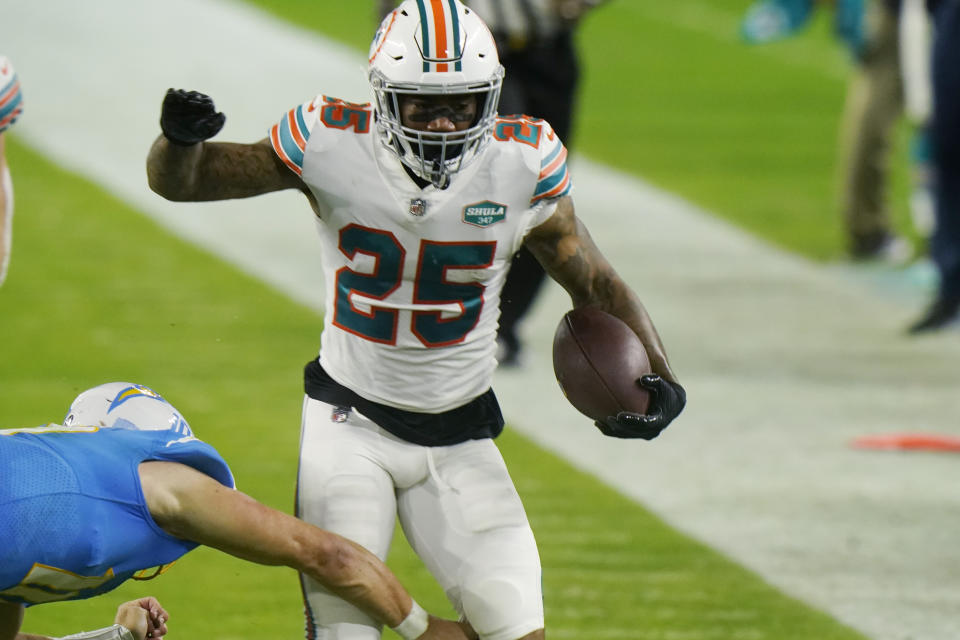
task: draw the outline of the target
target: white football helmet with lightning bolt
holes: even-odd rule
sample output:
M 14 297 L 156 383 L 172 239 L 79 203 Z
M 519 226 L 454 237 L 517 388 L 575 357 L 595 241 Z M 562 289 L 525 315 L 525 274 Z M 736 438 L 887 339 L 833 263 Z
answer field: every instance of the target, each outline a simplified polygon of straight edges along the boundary
M 124 382 L 111 382 L 89 389 L 78 395 L 72 403 L 63 422 L 64 426 L 95 426 L 107 428 L 120 428 L 142 430 L 166 430 L 173 429 L 187 436 L 191 436 L 192 432 L 189 425 L 178 410 L 152 389 L 141 385 Z

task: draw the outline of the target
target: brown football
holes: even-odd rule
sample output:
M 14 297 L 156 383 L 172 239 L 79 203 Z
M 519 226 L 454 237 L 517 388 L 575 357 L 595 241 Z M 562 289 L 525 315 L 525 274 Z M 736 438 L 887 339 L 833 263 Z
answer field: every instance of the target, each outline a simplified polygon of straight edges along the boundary
M 594 307 L 585 307 L 571 310 L 562 318 L 555 333 L 553 347 L 553 360 L 555 375 L 566 398 L 578 411 L 595 420 L 615 415 L 621 411 L 646 413 L 649 403 L 649 392 L 637 384 L 636 380 L 651 371 L 648 355 L 644 346 L 630 327 L 618 318 Z

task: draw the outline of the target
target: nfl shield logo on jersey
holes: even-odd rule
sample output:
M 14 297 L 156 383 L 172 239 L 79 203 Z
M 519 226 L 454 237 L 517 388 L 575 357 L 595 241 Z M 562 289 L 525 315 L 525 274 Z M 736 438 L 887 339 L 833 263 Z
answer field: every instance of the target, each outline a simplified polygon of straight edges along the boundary
M 476 226 L 483 227 L 487 227 L 496 223 L 504 220 L 507 209 L 506 205 L 501 204 L 489 201 L 484 201 L 477 203 L 468 205 L 463 208 L 463 222 Z
M 422 198 L 411 199 L 410 204 L 409 213 L 414 216 L 419 217 L 425 215 L 426 203 Z

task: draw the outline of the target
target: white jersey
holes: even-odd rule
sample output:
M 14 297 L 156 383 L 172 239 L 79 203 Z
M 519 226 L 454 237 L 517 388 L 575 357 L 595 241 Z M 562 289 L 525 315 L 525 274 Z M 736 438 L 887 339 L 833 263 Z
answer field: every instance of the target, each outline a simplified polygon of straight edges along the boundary
M 269 133 L 277 155 L 305 181 L 316 201 L 326 295 L 320 364 L 333 379 L 368 400 L 411 411 L 437 413 L 461 406 L 490 388 L 494 370 L 500 294 L 511 260 L 529 230 L 546 220 L 556 209 L 556 199 L 571 192 L 565 148 L 546 122 L 525 117 L 500 118 L 483 154 L 454 175 L 447 189 L 419 188 L 406 173 L 397 158 L 380 143 L 369 104 L 352 104 L 322 95 L 291 110 Z

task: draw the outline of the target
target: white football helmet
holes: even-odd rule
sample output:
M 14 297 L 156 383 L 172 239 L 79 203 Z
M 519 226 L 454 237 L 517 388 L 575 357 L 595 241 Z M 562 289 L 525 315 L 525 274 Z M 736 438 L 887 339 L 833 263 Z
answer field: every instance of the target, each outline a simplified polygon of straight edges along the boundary
M 406 0 L 381 22 L 370 49 L 368 77 L 375 97 L 376 129 L 382 143 L 418 176 L 444 189 L 452 175 L 477 157 L 490 139 L 496 116 L 504 70 L 499 61 L 494 40 L 488 28 L 475 12 L 457 0 Z M 478 96 L 477 117 L 467 130 L 448 133 L 427 133 L 403 126 L 400 116 L 399 97 L 405 95 L 453 95 L 474 94 Z
M 146 386 L 123 382 L 111 382 L 89 389 L 78 395 L 72 403 L 63 422 L 64 426 L 97 426 L 107 428 L 118 428 L 140 430 L 175 430 L 186 436 L 193 435 L 189 425 L 177 410 L 156 392 Z

